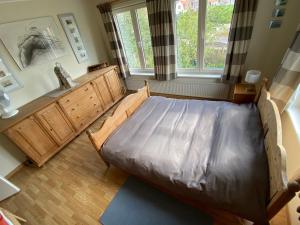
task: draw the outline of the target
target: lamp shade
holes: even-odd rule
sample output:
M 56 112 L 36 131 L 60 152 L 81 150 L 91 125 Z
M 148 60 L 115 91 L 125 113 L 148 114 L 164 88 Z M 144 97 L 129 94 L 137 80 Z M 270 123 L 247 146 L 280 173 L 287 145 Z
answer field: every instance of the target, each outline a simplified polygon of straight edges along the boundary
M 248 70 L 246 74 L 245 81 L 245 82 L 253 84 L 257 83 L 259 80 L 261 75 L 261 71 L 255 70 Z

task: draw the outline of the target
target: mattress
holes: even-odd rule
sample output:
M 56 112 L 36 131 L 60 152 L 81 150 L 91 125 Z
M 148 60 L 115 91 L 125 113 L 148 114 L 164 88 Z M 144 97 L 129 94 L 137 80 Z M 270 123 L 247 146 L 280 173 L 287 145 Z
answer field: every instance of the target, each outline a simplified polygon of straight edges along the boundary
M 102 157 L 108 162 L 132 174 L 139 176 L 171 191 L 208 205 L 226 210 L 258 223 L 263 223 L 267 220 L 266 213 L 266 206 L 268 187 L 268 166 L 266 154 L 264 149 L 262 128 L 258 110 L 254 104 L 239 105 L 227 102 L 216 101 L 188 100 L 173 99 L 161 97 L 149 97 L 135 113 L 127 120 L 111 135 L 103 146 L 101 153 Z

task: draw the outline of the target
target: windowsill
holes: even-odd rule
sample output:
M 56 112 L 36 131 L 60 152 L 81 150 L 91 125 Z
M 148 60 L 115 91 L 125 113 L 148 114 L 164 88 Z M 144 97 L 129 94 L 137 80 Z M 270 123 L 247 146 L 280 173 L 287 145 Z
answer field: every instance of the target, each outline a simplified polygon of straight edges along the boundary
M 180 77 L 187 78 L 198 78 L 215 79 L 220 79 L 222 75 L 220 74 L 193 74 L 183 73 L 179 73 L 178 75 L 179 79 Z M 154 77 L 154 73 L 148 72 L 131 72 L 131 75 L 134 76 L 143 76 L 152 77 L 150 76 Z
M 153 76 L 154 78 L 154 73 L 150 72 L 131 72 L 129 73 L 133 76 Z
M 216 79 L 220 79 L 222 75 L 220 74 L 186 74 L 182 73 L 177 75 L 179 76 L 177 77 L 193 78 L 201 78 Z

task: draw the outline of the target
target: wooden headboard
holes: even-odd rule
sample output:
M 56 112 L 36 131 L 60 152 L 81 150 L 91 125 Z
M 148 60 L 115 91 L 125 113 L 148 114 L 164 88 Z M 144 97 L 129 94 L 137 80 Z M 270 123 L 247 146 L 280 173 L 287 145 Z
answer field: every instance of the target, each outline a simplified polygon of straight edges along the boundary
M 281 120 L 279 112 L 275 103 L 271 98 L 270 93 L 266 89 L 264 85 L 261 91 L 259 100 L 257 105 L 259 109 L 262 123 L 264 131 L 265 143 L 265 149 L 267 154 L 269 166 L 269 174 L 270 196 L 270 200 L 278 193 L 282 191 L 287 188 L 288 181 L 286 173 L 286 153 L 284 148 L 282 144 L 282 133 Z
M 270 188 L 269 199 L 270 201 L 267 207 L 268 215 L 269 220 L 276 215 L 282 207 L 283 207 L 294 197 L 296 192 L 300 191 L 300 169 L 296 172 L 292 178 L 288 180 L 286 169 L 286 152 L 282 144 L 282 132 L 281 119 L 279 111 L 275 103 L 271 98 L 270 93 L 266 89 L 265 85 L 263 85 L 257 105 L 260 112 L 261 120 L 263 125 L 264 133 L 265 145 L 265 149 L 267 154 L 269 167 L 269 182 Z

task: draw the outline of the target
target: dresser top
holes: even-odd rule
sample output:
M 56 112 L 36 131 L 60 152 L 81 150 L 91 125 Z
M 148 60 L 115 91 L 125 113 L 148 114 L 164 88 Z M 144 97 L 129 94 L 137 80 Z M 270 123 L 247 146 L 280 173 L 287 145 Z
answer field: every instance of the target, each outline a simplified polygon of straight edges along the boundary
M 6 119 L 0 119 L 0 132 L 2 132 L 33 114 L 34 113 L 44 108 L 48 105 L 55 102 L 62 97 L 86 84 L 100 76 L 117 67 L 115 66 L 111 66 L 85 74 L 74 80 L 79 84 L 77 86 L 68 90 L 62 94 L 56 97 L 50 97 L 49 94 L 54 93 L 60 89 L 56 89 L 30 102 L 19 108 L 19 112 L 16 116 Z

